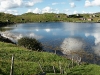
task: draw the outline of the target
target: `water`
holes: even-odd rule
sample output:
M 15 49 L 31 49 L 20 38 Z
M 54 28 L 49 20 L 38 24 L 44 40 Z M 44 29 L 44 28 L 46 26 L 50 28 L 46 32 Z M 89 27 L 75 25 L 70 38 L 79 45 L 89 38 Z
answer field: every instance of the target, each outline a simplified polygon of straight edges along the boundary
M 63 54 L 76 56 L 80 56 L 87 59 L 85 59 L 87 62 L 88 57 L 92 59 L 89 61 L 94 60 L 96 60 L 96 62 L 100 62 L 100 23 L 71 23 L 61 22 L 57 22 L 55 23 L 31 23 L 21 24 L 17 24 L 10 26 L 4 28 L 9 28 L 12 30 L 8 30 L 4 32 L 2 32 L 2 35 L 9 38 L 15 42 L 17 42 L 18 39 L 24 36 L 33 37 L 40 41 L 43 44 L 44 50 L 51 52 L 55 50 L 59 53 L 59 51 L 63 53 Z M 98 60 L 95 59 L 99 58 L 98 59 Z

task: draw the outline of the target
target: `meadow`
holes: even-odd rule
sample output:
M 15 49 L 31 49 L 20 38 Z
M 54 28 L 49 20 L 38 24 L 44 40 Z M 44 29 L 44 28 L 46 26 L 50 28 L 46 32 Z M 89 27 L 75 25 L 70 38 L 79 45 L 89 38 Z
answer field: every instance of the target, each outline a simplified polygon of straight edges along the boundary
M 0 75 L 8 75 L 10 74 L 11 66 L 11 60 L 13 54 L 14 56 L 13 74 L 14 73 L 13 75 L 37 75 L 35 74 L 39 75 L 43 73 L 46 73 L 46 75 L 62 75 L 60 74 L 65 75 L 100 75 L 100 66 L 95 64 L 91 64 L 83 62 L 79 65 L 75 62 L 73 62 L 69 59 L 66 58 L 62 56 L 57 55 L 53 53 L 42 52 L 32 51 L 16 45 L 8 43 L 0 42 Z

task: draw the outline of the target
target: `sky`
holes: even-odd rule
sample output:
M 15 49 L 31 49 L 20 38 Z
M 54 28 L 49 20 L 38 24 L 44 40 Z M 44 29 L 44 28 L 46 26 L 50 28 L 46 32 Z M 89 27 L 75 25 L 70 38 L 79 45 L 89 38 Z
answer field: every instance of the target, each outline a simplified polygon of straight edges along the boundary
M 10 13 L 11 14 L 18 15 L 29 12 L 38 13 L 40 14 L 45 13 L 58 13 L 56 14 L 61 13 L 70 14 L 85 13 L 91 13 L 100 12 L 100 0 L 0 0 L 0 12 Z

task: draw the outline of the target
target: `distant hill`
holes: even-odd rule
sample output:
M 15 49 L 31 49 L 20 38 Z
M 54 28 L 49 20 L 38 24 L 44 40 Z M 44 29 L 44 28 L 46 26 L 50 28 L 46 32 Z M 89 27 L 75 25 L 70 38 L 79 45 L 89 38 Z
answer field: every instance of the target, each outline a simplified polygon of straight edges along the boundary
M 99 13 L 90 14 L 86 13 L 88 14 L 75 14 L 69 15 L 61 13 L 60 14 L 52 13 L 37 14 L 30 12 L 29 13 L 25 13 L 21 15 L 15 15 L 4 13 L 0 13 L 0 22 L 7 22 L 16 23 L 20 23 L 35 22 L 100 22 L 100 13 L 98 12 Z

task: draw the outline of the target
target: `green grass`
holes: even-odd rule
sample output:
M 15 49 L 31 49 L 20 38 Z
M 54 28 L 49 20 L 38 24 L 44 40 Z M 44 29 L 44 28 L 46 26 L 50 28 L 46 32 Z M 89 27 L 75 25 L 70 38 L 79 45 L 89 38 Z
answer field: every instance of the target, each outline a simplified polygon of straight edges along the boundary
M 83 64 L 79 66 L 78 65 L 74 63 L 74 67 L 72 69 L 71 62 L 71 61 L 61 56 L 56 55 L 56 54 L 44 52 L 41 52 L 31 51 L 21 47 L 16 46 L 16 45 L 0 42 L 0 75 L 8 75 L 10 74 L 10 70 L 11 60 L 12 54 L 14 54 L 14 75 L 32 75 L 42 73 L 41 69 L 40 68 L 39 63 L 40 63 L 42 68 L 45 73 L 46 71 L 46 75 L 60 75 L 60 68 L 59 68 L 61 64 L 61 66 L 64 72 L 64 75 L 100 75 L 100 66 L 91 64 Z M 54 74 L 53 67 L 54 65 L 56 72 L 56 74 Z

